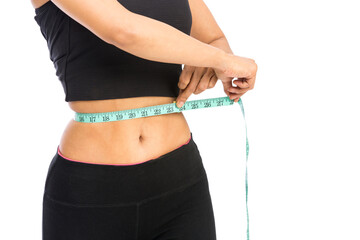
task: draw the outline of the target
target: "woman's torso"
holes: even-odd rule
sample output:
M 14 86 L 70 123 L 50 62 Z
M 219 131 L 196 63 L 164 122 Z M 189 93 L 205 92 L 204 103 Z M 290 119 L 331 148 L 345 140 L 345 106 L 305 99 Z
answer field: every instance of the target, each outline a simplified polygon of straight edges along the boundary
M 85 162 L 109 164 L 132 164 L 146 161 L 160 156 L 175 149 L 189 140 L 190 136 L 190 130 L 184 115 L 180 112 L 149 117 L 100 123 L 86 123 L 78 122 L 72 119 L 68 123 L 62 135 L 59 145 L 59 150 L 63 156 L 78 161 Z M 73 111 L 86 113 L 118 111 L 130 109 L 171 103 L 177 98 L 173 97 L 167 97 L 148 96 L 144 97 L 137 97 L 117 99 L 96 100 L 68 102 L 69 106 Z M 31 0 L 34 8 L 38 8 L 49 0 Z

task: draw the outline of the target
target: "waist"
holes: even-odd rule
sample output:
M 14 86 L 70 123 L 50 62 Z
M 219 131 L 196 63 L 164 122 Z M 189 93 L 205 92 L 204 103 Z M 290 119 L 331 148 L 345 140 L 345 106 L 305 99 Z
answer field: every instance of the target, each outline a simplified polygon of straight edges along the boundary
M 164 154 L 173 150 L 186 142 L 190 137 L 190 130 L 185 118 L 182 113 L 173 113 L 170 114 L 118 121 L 93 123 L 86 123 L 78 122 L 72 119 L 68 124 L 61 138 L 59 149 L 63 156 L 77 161 L 108 164 L 134 164 L 148 160 Z M 86 113 L 93 112 L 100 112 L 117 111 L 162 104 L 170 103 L 176 98 L 168 97 L 141 97 L 134 98 L 71 102 L 73 111 Z
M 116 99 L 95 100 L 77 101 L 72 101 L 68 102 L 69 107 L 76 112 L 83 113 L 87 113 L 108 112 L 119 111 L 131 109 L 144 107 L 156 105 L 172 103 L 177 98 L 175 97 L 151 96 L 136 97 Z

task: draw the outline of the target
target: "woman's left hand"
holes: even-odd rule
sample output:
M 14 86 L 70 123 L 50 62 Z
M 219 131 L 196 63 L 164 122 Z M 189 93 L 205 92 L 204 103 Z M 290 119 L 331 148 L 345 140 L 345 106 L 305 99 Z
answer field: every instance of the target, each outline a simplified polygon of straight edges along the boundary
M 207 89 L 212 88 L 216 85 L 218 79 L 215 72 L 212 68 L 200 67 L 190 66 L 185 64 L 184 67 L 179 78 L 178 86 L 180 90 L 179 94 L 176 101 L 178 108 L 182 107 L 183 104 L 179 103 L 181 102 L 185 103 L 188 98 L 192 93 L 199 94 Z

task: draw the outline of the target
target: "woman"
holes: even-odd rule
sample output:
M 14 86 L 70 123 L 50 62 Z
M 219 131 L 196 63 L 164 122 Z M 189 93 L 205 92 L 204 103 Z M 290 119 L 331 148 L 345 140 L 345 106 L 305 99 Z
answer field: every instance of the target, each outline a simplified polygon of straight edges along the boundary
M 218 78 L 222 81 L 225 93 L 237 102 L 246 91 L 253 89 L 257 67 L 254 60 L 233 55 L 222 32 L 202 0 L 156 0 L 150 2 L 146 0 L 51 0 L 31 0 L 35 11 L 35 18 L 46 41 L 57 75 L 63 86 L 67 102 L 73 111 L 82 113 L 107 112 L 171 103 L 176 99 L 178 108 L 193 93 L 197 94 L 214 86 Z M 127 120 L 96 123 L 82 123 L 71 119 L 64 132 L 51 163 L 46 180 L 43 203 L 43 240 L 122 239 L 146 240 L 159 239 L 210 240 L 216 238 L 214 217 L 206 174 L 201 157 L 182 112 Z M 237 87 L 231 86 L 234 76 L 240 79 L 234 81 Z M 179 71 L 184 63 L 184 71 Z

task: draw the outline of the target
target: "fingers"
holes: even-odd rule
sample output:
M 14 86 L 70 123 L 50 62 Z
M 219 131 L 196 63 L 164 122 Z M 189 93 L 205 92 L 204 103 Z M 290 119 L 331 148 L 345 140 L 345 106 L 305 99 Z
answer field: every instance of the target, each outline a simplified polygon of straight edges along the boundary
M 198 94 L 204 91 L 209 88 L 213 88 L 216 85 L 218 78 L 214 69 L 212 68 L 197 67 L 186 65 L 185 64 L 182 72 L 179 79 L 178 86 L 180 90 L 176 102 L 178 108 L 181 108 L 183 105 L 191 95 L 193 93 Z M 231 94 L 228 91 L 227 95 Z M 230 85 L 231 87 L 231 82 Z
M 245 79 L 243 78 L 241 79 L 234 80 L 234 84 L 238 86 L 236 87 L 229 87 L 228 90 L 230 93 L 229 98 L 233 100 L 235 101 L 233 102 L 238 102 L 241 96 L 245 94 L 248 91 L 254 88 L 248 83 L 249 79 Z
M 248 78 L 247 81 L 249 85 L 249 88 L 250 90 L 254 88 L 255 81 L 257 72 L 257 69 L 258 67 L 254 60 L 252 60 L 253 62 L 251 69 L 252 75 L 251 73 L 251 77 Z
M 248 90 L 252 90 L 254 87 L 256 76 L 258 66 L 253 59 L 238 56 L 234 55 L 229 55 L 228 67 L 223 70 L 223 72 L 219 71 L 219 74 L 222 78 L 220 78 L 224 86 L 224 91 L 228 96 L 228 97 L 236 102 L 238 102 L 243 94 L 245 94 Z M 223 79 L 223 75 L 235 77 L 239 78 L 233 81 L 236 86 L 232 87 L 232 79 L 228 78 Z M 216 74 L 218 75 L 218 71 L 215 69 Z
M 179 82 L 181 81 L 183 83 L 187 83 L 187 85 L 184 89 L 180 89 L 180 91 L 176 101 L 178 109 L 179 108 L 181 108 L 186 101 L 190 96 L 196 89 L 203 74 L 204 74 L 206 70 L 207 69 L 198 67 L 193 67 L 195 68 L 187 68 L 186 72 L 183 77 Z M 191 75 L 187 72 L 192 71 L 193 71 Z
M 232 86 L 228 88 L 228 91 L 233 94 L 239 94 L 247 92 L 249 90 L 250 90 L 248 86 L 242 87 L 239 86 L 244 86 L 244 84 L 234 83 L 238 86 L 236 87 L 232 87 Z
M 197 67 L 186 65 L 184 65 L 184 67 L 179 78 L 179 80 L 178 85 L 179 89 L 185 89 L 189 83 L 196 68 Z
M 199 82 L 199 78 L 193 76 L 190 82 L 186 88 L 187 89 L 183 90 L 181 94 L 180 93 L 177 100 L 178 104 L 179 109 L 187 100 L 195 90 Z
M 228 82 L 222 82 L 223 84 L 224 91 L 228 97 L 229 95 L 230 97 L 230 92 L 227 90 L 232 87 L 232 85 L 231 81 L 226 81 Z
M 193 92 L 194 94 L 198 94 L 207 89 L 207 87 L 209 83 L 208 71 L 207 70 L 208 68 L 201 67 L 197 67 L 195 70 L 192 78 L 191 81 L 196 81 L 197 83 Z
M 241 97 L 246 93 L 244 92 L 245 93 L 237 94 L 230 94 L 229 98 L 232 100 L 234 100 L 234 102 L 238 102 Z
M 196 73 L 202 70 L 203 69 L 204 72 L 194 92 L 194 94 L 199 94 L 209 88 L 211 88 L 215 86 L 216 82 L 216 80 L 214 85 L 214 80 L 213 79 L 211 83 L 211 80 L 215 74 L 215 73 L 212 69 L 212 68 L 198 68 L 195 70 L 195 75 L 194 76 L 195 78 L 197 74 Z M 212 84 L 211 86 L 209 85 Z
M 240 78 L 235 80 L 234 81 L 234 85 L 235 83 L 238 87 L 243 88 L 247 88 L 251 85 L 248 83 L 249 80 L 245 78 Z
M 216 83 L 217 83 L 218 79 L 215 73 L 214 74 L 211 78 L 210 81 L 208 88 L 212 88 L 215 87 Z
M 184 96 L 184 91 L 188 86 L 190 82 L 195 71 L 196 67 L 188 65 L 184 65 L 184 67 L 179 78 L 178 86 L 180 90 L 177 98 L 176 103 L 180 109 L 185 102 L 187 98 L 188 97 Z

